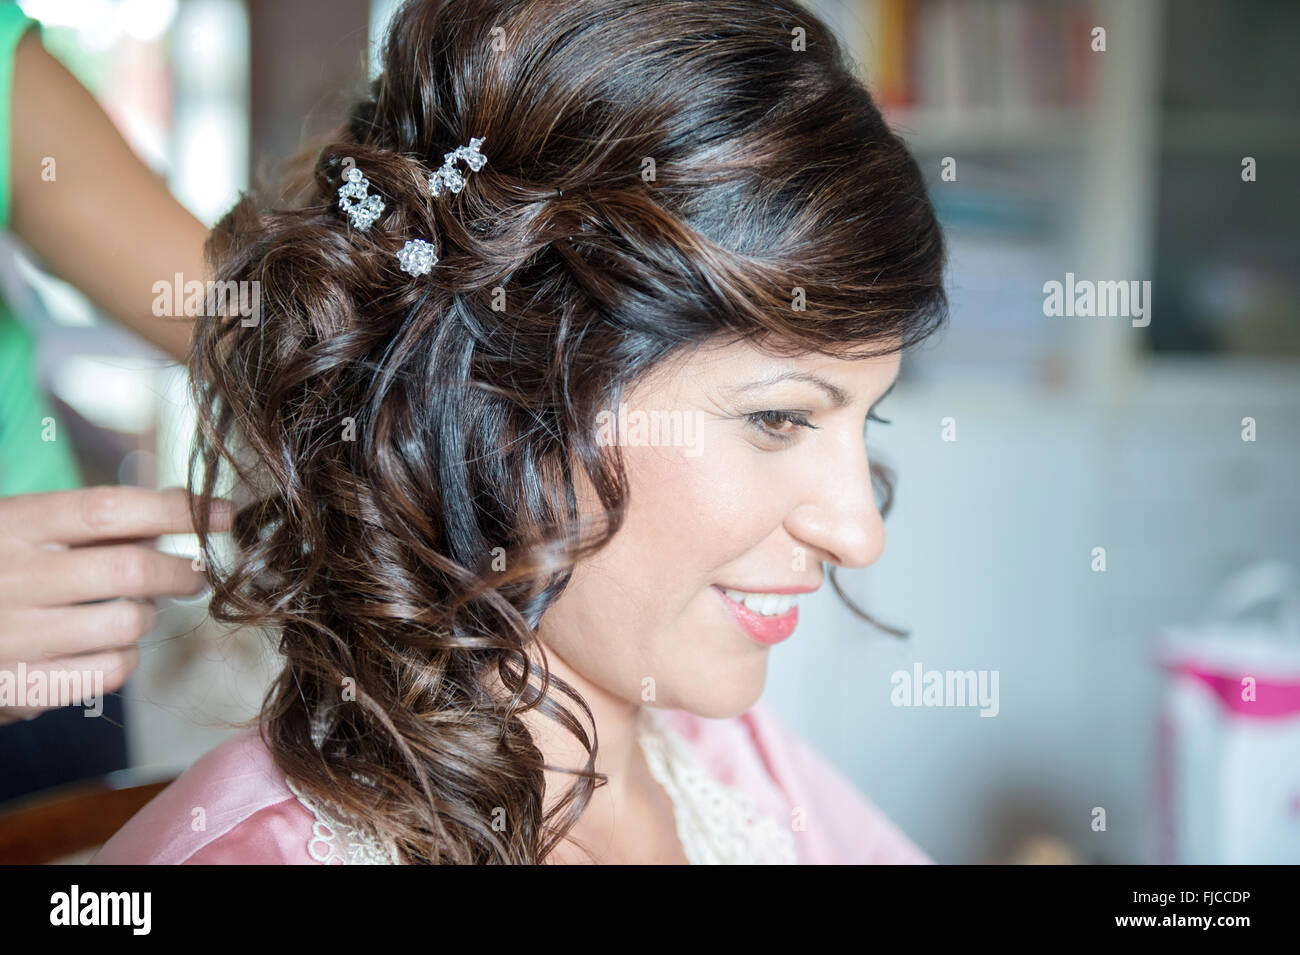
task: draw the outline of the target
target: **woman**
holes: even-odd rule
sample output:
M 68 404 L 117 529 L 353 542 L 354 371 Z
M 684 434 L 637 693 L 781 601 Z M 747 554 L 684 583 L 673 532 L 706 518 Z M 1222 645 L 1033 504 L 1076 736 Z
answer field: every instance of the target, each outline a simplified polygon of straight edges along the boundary
M 317 159 L 307 191 L 291 208 L 263 213 L 246 199 L 217 226 L 210 244 L 221 279 L 260 283 L 260 321 L 252 328 L 237 316 L 200 322 L 191 355 L 201 427 L 195 454 L 196 519 L 212 568 L 216 618 L 275 630 L 286 664 L 255 728 L 209 754 L 105 845 L 98 862 L 924 862 L 929 860 L 842 777 L 759 704 L 770 648 L 794 630 L 797 596 L 820 588 L 826 566 L 866 567 L 885 541 L 862 429 L 897 375 L 901 353 L 943 321 L 943 241 L 915 163 L 888 129 L 824 24 L 796 4 L 766 0 L 414 1 L 395 16 L 374 90 Z M 238 478 L 233 560 L 213 552 L 205 504 L 223 467 Z

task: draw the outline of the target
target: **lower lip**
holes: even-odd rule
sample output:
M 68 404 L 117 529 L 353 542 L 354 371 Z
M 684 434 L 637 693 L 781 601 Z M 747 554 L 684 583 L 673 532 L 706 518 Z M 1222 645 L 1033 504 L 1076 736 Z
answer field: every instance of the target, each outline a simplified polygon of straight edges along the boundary
M 785 640 L 793 633 L 798 621 L 798 609 L 797 605 L 782 614 L 774 616 L 762 616 L 729 598 L 719 587 L 712 587 L 726 609 L 752 640 L 764 645 L 774 645 Z

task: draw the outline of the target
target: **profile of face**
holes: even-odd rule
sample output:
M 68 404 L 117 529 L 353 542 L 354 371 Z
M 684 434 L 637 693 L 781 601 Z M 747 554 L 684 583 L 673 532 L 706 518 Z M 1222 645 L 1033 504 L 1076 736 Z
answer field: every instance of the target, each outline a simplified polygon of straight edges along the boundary
M 881 556 L 886 537 L 874 496 L 864 435 L 869 412 L 892 386 L 900 366 L 900 354 L 854 361 L 807 353 L 796 358 L 774 356 L 749 343 L 704 346 L 660 366 L 629 390 L 607 434 L 621 446 L 629 480 L 629 499 L 623 525 L 603 550 L 575 565 L 570 584 L 544 615 L 538 632 L 554 670 L 577 681 L 580 690 L 632 704 L 685 710 L 710 718 L 729 718 L 747 710 L 762 694 L 771 647 L 792 634 L 799 598 L 824 584 L 823 561 L 850 569 L 870 565 Z

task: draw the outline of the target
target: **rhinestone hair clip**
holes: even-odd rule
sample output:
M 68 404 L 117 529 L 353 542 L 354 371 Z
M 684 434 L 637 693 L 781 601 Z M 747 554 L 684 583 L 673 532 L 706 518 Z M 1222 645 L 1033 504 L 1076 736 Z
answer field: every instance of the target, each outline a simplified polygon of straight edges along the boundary
M 487 160 L 478 149 L 485 140 L 481 138 L 471 138 L 467 146 L 462 146 L 444 155 L 444 164 L 439 170 L 429 177 L 428 186 L 433 197 L 438 198 L 445 189 L 457 194 L 463 189 L 466 182 L 465 177 L 455 168 L 456 160 L 463 160 L 472 172 L 480 170 Z
M 344 174 L 344 183 L 338 191 L 340 209 L 349 216 L 353 227 L 363 231 L 368 229 L 384 210 L 385 204 L 379 196 L 368 194 L 369 180 L 364 177 L 359 169 L 352 165 Z
M 378 219 L 386 206 L 381 197 L 368 193 L 369 181 L 354 165 L 344 173 L 344 185 L 338 190 L 340 211 L 348 215 L 354 228 L 365 231 Z M 433 198 L 438 198 L 445 192 L 459 193 L 466 185 L 466 177 L 456 166 L 457 161 L 463 161 L 470 171 L 479 171 L 487 161 L 480 148 L 485 138 L 472 137 L 468 144 L 445 154 L 443 166 L 428 178 L 428 187 Z M 396 255 L 401 269 L 414 277 L 429 273 L 438 260 L 434 245 L 425 239 L 408 239 Z

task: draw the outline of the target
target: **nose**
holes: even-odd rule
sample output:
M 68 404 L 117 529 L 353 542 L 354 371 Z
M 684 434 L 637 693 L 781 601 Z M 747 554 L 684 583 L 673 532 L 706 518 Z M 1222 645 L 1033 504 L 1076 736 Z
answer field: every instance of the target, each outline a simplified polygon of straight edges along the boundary
M 790 511 L 786 521 L 787 531 L 800 543 L 821 550 L 832 563 L 847 568 L 861 568 L 875 563 L 883 553 L 885 542 L 883 519 L 875 500 L 870 467 L 866 448 L 859 438 L 843 443 L 830 457 L 819 455 L 804 474 L 805 488 L 798 505 Z

